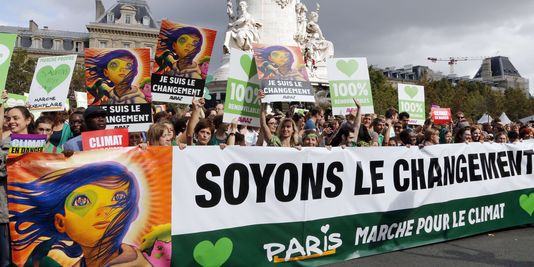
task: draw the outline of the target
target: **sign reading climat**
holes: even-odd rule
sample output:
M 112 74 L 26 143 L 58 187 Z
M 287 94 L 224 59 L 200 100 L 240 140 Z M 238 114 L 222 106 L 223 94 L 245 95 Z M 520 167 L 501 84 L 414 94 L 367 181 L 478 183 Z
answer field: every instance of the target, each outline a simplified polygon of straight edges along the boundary
M 117 129 L 103 130 L 96 131 L 82 132 L 82 140 L 83 150 L 105 149 L 123 147 L 128 147 L 128 129 L 122 128 Z
M 11 134 L 11 145 L 9 151 L 9 155 L 19 155 L 32 152 L 42 152 L 46 143 L 47 136 L 38 134 Z
M 204 87 L 207 74 L 216 33 L 216 31 L 172 22 L 167 20 L 162 20 L 161 27 L 156 52 L 152 76 L 152 95 L 154 101 L 177 103 L 191 104 L 193 97 L 202 97 L 204 93 Z

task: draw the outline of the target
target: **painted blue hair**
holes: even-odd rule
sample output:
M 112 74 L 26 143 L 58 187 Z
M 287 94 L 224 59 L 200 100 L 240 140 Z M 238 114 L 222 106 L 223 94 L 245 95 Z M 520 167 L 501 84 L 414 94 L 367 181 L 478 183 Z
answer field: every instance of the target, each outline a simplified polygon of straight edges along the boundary
M 114 189 L 127 186 L 127 197 L 110 207 L 119 209 L 118 213 L 108 226 L 104 233 L 102 239 L 96 244 L 99 248 L 97 258 L 108 259 L 114 253 L 119 250 L 123 239 L 128 231 L 130 225 L 137 217 L 139 210 L 138 206 L 139 194 L 138 185 L 135 176 L 122 165 L 115 162 L 103 162 L 84 165 L 77 168 L 59 170 L 45 175 L 29 183 L 15 182 L 9 183 L 9 189 L 8 193 L 10 203 L 19 204 L 30 208 L 19 212 L 12 212 L 10 220 L 15 222 L 15 231 L 23 237 L 11 241 L 15 250 L 23 250 L 34 242 L 41 243 L 46 241 L 51 249 L 59 249 L 72 259 L 82 255 L 82 249 L 78 244 L 69 238 L 67 234 L 58 232 L 54 224 L 55 214 L 65 215 L 65 202 L 69 194 L 79 187 L 86 185 L 95 185 L 110 189 Z
M 203 37 L 201 33 L 197 28 L 193 27 L 180 27 L 182 28 L 166 29 L 162 30 L 160 44 L 164 49 L 170 51 L 174 51 L 173 47 L 173 43 L 184 34 L 189 35 L 193 35 L 199 38 L 199 42 L 196 46 L 194 51 L 188 55 L 186 59 L 188 64 L 192 64 L 194 59 L 200 51 L 203 43 Z
M 138 73 L 138 62 L 136 58 L 130 51 L 122 49 L 114 50 L 100 54 L 94 57 L 86 57 L 86 63 L 88 67 L 89 75 L 87 78 L 91 83 L 99 79 L 104 79 L 111 87 L 116 86 L 105 76 L 104 71 L 107 67 L 108 63 L 112 60 L 118 58 L 123 58 L 125 57 L 131 59 L 133 62 L 132 71 L 127 75 L 125 79 L 127 83 L 131 86 L 134 80 Z
M 277 51 L 283 51 L 287 53 L 288 53 L 289 57 L 287 62 L 285 65 L 289 68 L 291 68 L 294 62 L 294 59 L 293 54 L 290 50 L 283 46 L 271 46 L 260 49 L 259 48 L 258 54 L 263 61 L 265 62 L 267 61 L 272 63 L 269 59 L 270 56 L 272 52 Z

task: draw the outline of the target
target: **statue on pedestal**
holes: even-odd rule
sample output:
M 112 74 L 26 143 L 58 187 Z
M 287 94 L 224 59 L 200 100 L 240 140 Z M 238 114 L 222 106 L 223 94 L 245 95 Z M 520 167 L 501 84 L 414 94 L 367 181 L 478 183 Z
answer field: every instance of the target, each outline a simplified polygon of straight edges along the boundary
M 316 68 L 315 65 L 326 61 L 327 58 L 333 57 L 334 51 L 333 43 L 327 40 L 324 36 L 318 23 L 320 6 L 318 3 L 316 11 L 311 11 L 306 19 L 306 16 L 308 11 L 305 5 L 300 2 L 296 4 L 297 23 L 297 32 L 294 37 L 297 42 L 303 51 L 303 54 L 313 77 L 313 72 Z
M 248 7 L 247 2 L 243 1 L 239 2 L 238 13 L 239 16 L 236 19 L 233 15 L 232 5 L 231 0 L 228 0 L 227 7 L 227 12 L 230 20 L 226 34 L 223 50 L 225 54 L 229 54 L 230 47 L 235 47 L 245 51 L 252 51 L 252 43 L 259 42 L 260 38 L 258 30 L 263 25 L 255 20 L 252 15 L 248 13 L 247 8 Z
M 300 44 L 305 42 L 307 35 L 306 26 L 307 28 L 307 16 L 308 10 L 306 6 L 302 3 L 298 2 L 295 7 L 297 23 L 297 31 L 294 37 L 295 41 Z

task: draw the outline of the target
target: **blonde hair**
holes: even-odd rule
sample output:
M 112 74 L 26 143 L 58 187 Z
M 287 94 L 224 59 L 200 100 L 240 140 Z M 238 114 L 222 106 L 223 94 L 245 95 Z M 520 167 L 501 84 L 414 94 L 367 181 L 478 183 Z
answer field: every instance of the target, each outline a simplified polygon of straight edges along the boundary
M 290 118 L 283 118 L 280 122 L 277 129 L 276 134 L 281 140 L 282 141 L 283 141 L 281 138 L 281 134 L 283 126 L 286 122 L 290 122 L 292 126 L 293 132 L 292 136 L 290 138 L 290 144 L 291 146 L 295 146 L 299 145 L 299 134 L 298 136 L 299 131 L 294 121 Z
M 159 142 L 160 137 L 164 134 L 166 129 L 168 132 L 168 127 L 163 123 L 156 123 L 151 125 L 147 133 L 147 141 L 149 145 L 154 146 L 162 146 Z
M 439 137 L 439 130 L 438 130 L 434 128 L 429 128 L 425 131 L 424 136 L 424 140 L 427 141 L 431 142 L 433 134 L 434 135 L 438 135 Z

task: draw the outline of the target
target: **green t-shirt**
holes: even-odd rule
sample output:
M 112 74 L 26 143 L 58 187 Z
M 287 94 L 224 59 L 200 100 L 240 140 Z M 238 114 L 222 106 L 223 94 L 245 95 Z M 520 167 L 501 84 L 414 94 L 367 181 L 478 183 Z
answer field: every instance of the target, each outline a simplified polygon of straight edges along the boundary
M 282 147 L 282 142 L 278 136 L 274 135 L 273 135 L 271 139 L 268 141 L 268 145 L 271 146 L 278 147 Z

